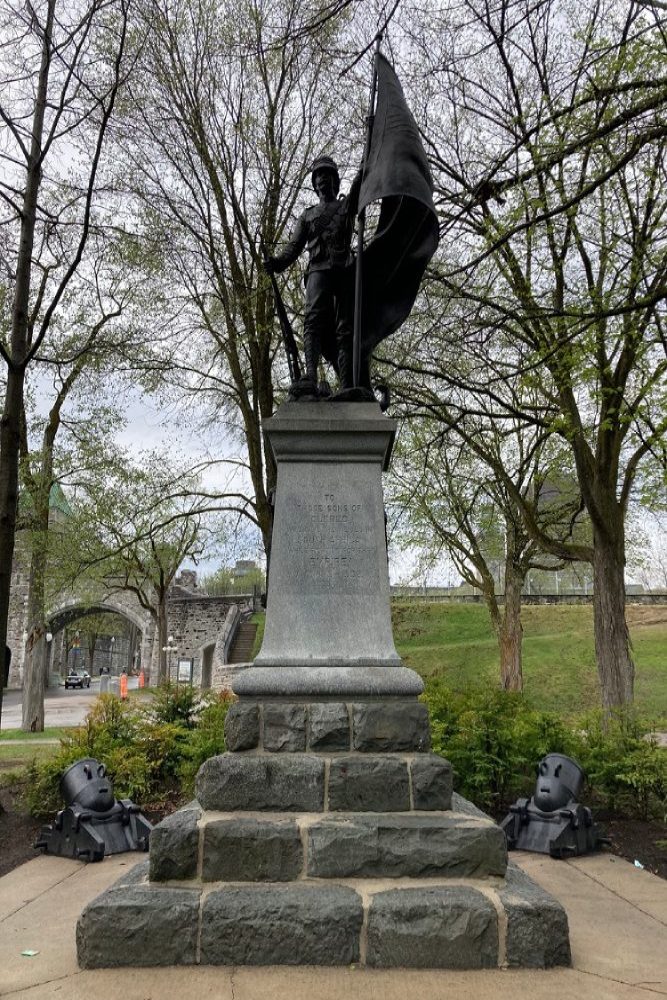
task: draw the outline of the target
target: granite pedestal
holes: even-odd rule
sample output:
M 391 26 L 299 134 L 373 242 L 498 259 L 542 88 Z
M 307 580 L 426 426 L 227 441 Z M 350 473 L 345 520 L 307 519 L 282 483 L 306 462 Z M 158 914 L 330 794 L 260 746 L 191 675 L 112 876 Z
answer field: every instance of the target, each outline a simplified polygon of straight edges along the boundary
M 423 688 L 420 677 L 401 663 L 392 639 L 381 474 L 389 459 L 396 426 L 373 405 L 320 403 L 286 403 L 264 427 L 279 466 L 264 645 L 254 664 L 233 681 L 239 700 L 230 709 L 224 726 L 228 752 L 205 762 L 197 776 L 195 801 L 154 828 L 148 862 L 90 904 L 81 915 L 77 930 L 78 958 L 83 967 L 173 964 L 363 964 L 373 967 L 476 968 L 570 964 L 567 918 L 559 904 L 508 863 L 504 834 L 493 821 L 453 793 L 451 766 L 431 751 L 427 708 L 417 700 Z

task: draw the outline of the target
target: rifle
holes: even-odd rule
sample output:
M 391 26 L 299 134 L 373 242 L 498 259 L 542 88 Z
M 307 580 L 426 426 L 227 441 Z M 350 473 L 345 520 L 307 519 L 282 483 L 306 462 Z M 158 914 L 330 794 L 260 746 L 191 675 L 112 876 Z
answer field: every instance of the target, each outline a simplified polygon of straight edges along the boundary
M 269 273 L 278 317 L 285 349 L 291 381 L 296 383 L 301 377 L 301 368 L 298 349 L 294 333 L 274 274 Z M 260 240 L 260 250 L 264 263 L 268 260 L 265 243 Z

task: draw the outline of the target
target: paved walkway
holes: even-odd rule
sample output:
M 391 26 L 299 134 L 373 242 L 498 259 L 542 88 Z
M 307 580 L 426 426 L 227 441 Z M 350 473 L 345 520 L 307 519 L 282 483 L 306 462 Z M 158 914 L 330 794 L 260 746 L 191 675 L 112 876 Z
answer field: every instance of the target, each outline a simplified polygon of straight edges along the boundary
M 197 1000 L 351 1000 L 405 1000 L 406 995 L 418 1000 L 567 1000 L 648 1000 L 667 995 L 667 882 L 608 854 L 564 862 L 537 855 L 513 855 L 527 872 L 562 901 L 568 911 L 573 954 L 573 969 L 469 972 L 293 968 L 181 968 L 80 971 L 76 964 L 74 928 L 83 905 L 113 882 L 137 858 L 122 854 L 91 865 L 50 857 L 37 858 L 0 879 L 0 996 L 30 1000 L 53 998 L 67 1000 Z M 22 950 L 36 950 L 34 958 L 21 956 Z

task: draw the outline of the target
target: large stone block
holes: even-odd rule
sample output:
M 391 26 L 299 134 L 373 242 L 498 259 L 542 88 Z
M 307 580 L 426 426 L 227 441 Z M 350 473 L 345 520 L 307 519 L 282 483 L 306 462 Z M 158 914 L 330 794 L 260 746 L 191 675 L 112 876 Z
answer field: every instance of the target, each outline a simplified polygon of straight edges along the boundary
M 427 706 L 419 702 L 407 701 L 357 703 L 352 705 L 353 749 L 362 752 L 422 752 L 430 749 L 430 730 Z
M 367 965 L 380 968 L 427 968 L 474 969 L 495 967 L 498 960 L 498 939 L 497 914 L 491 902 L 481 893 L 470 887 L 443 887 L 388 890 L 372 897 L 368 917 Z
M 263 711 L 263 750 L 274 752 L 297 752 L 306 750 L 306 706 L 302 704 L 279 703 L 275 704 L 264 704 Z
M 303 867 L 303 848 L 299 830 L 294 820 L 258 819 L 232 816 L 208 822 L 204 828 L 202 879 L 206 881 L 289 881 L 297 878 Z
M 446 760 L 434 754 L 426 754 L 415 757 L 411 762 L 410 767 L 414 810 L 449 810 L 451 805 L 453 782 L 451 764 Z
M 76 936 L 78 961 L 80 966 L 87 969 L 109 967 L 190 965 L 195 963 L 200 894 L 198 890 L 129 885 L 108 890 L 85 907 L 77 923 Z
M 242 751 L 256 748 L 259 743 L 259 705 L 236 703 L 230 706 L 225 719 L 224 730 L 226 746 L 229 751 Z
M 275 755 L 239 755 L 227 753 L 210 759 L 202 765 L 196 779 L 196 795 L 203 808 L 208 810 L 229 811 L 246 810 L 315 812 L 322 811 L 324 802 L 324 760 L 313 755 L 293 754 Z
M 505 883 L 498 893 L 508 918 L 507 935 L 507 962 L 510 967 L 550 968 L 556 966 L 570 966 L 571 960 L 567 914 L 561 904 L 514 864 L 509 864 Z
M 350 726 L 347 705 L 343 703 L 312 703 L 309 707 L 309 748 L 318 751 L 343 751 L 350 750 Z
M 307 871 L 309 876 L 327 878 L 374 877 L 481 877 L 504 874 L 507 862 L 505 836 L 495 824 L 478 824 L 448 816 L 402 815 L 357 815 L 326 818 L 318 821 L 307 830 Z
M 199 838 L 198 822 L 201 816 L 202 811 L 198 804 L 193 807 L 182 809 L 161 821 L 151 832 L 149 867 L 150 881 L 162 881 L 192 878 L 196 876 Z
M 343 887 L 290 885 L 285 887 L 272 885 L 243 888 L 230 887 L 215 891 L 206 897 L 203 906 L 201 940 L 201 964 L 224 965 L 347 965 L 359 960 L 359 937 L 362 920 L 362 901 L 352 889 Z
M 363 812 L 367 811 L 384 812 L 407 811 L 410 807 L 409 783 L 407 762 L 403 759 L 389 756 L 376 756 L 360 757 L 352 755 L 332 759 L 330 764 L 329 783 L 329 810 L 336 811 Z

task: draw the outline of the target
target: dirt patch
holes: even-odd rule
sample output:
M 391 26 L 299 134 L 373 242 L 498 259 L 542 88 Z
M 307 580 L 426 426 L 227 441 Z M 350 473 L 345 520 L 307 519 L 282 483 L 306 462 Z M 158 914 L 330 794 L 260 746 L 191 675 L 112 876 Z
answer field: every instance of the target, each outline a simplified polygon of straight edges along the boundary
M 654 821 L 644 821 L 620 817 L 597 809 L 594 814 L 595 819 L 603 829 L 603 833 L 611 840 L 611 852 L 632 862 L 638 861 L 645 869 L 667 880 L 667 825 Z
M 37 820 L 28 814 L 22 802 L 22 796 L 25 784 L 22 780 L 0 788 L 0 876 L 4 875 L 20 865 L 39 856 L 40 852 L 33 847 L 38 834 L 45 822 L 50 822 L 54 817 L 48 817 L 43 820 Z M 181 803 L 170 801 L 158 808 L 145 810 L 146 817 L 154 824 L 177 809 Z
M 629 628 L 643 626 L 667 626 L 667 605 L 636 605 L 628 604 L 626 607 L 626 618 Z

